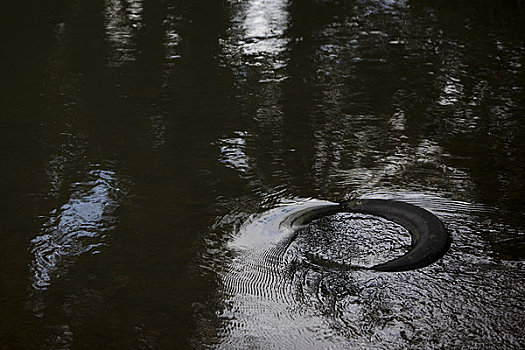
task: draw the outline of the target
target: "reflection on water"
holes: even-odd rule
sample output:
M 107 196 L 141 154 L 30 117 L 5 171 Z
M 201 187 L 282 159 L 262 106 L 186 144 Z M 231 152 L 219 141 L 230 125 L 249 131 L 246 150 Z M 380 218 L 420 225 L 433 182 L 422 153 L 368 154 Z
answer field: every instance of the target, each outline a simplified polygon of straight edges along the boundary
M 252 0 L 248 2 L 245 14 L 240 12 L 239 16 L 242 16 L 243 42 L 240 43 L 243 54 L 256 56 L 261 55 L 266 55 L 276 57 L 286 49 L 287 39 L 284 35 L 288 24 L 287 1 Z M 274 64 L 273 68 L 277 70 L 276 62 L 271 62 Z
M 278 1 L 254 0 L 239 3 L 234 6 L 235 11 L 232 20 L 232 26 L 229 30 L 229 36 L 222 41 L 224 54 L 224 63 L 231 69 L 237 77 L 236 82 L 243 91 L 241 93 L 255 96 L 259 95 L 259 100 L 268 106 L 278 107 L 275 101 L 279 95 L 272 83 L 278 83 L 287 78 L 283 71 L 286 66 L 286 51 L 289 40 L 286 31 L 289 25 L 288 1 Z M 273 117 L 262 107 L 258 113 L 266 113 L 257 117 L 262 122 L 271 123 L 280 114 L 278 110 L 272 111 Z M 252 83 L 254 79 L 261 83 L 269 83 L 269 86 L 259 88 Z
M 221 156 L 220 161 L 228 167 L 235 169 L 241 172 L 245 172 L 249 167 L 249 160 L 244 150 L 246 143 L 246 139 L 247 135 L 246 132 L 237 131 L 236 133 L 238 137 L 232 138 L 221 139 L 219 142 Z
M 0 118 L 0 234 L 0 310 L 0 348 L 92 349 L 251 348 L 394 348 L 519 348 L 525 341 L 520 325 L 524 323 L 524 197 L 525 193 L 524 94 L 525 21 L 522 1 L 393 1 L 271 0 L 211 1 L 97 0 L 35 3 L 29 9 L 15 2 L 7 3 L 2 93 L 4 112 Z M 408 239 L 403 229 L 367 216 L 335 216 L 300 232 L 286 248 L 278 238 L 249 241 L 246 229 L 275 228 L 283 210 L 316 198 L 334 202 L 357 197 L 397 198 L 425 207 L 442 219 L 454 238 L 450 251 L 441 261 L 421 270 L 394 274 L 339 268 L 343 264 L 370 265 L 404 251 Z M 257 218 L 268 218 L 256 228 Z
M 109 42 L 112 48 L 109 64 L 114 66 L 118 66 L 135 60 L 135 41 L 134 36 L 136 31 L 140 25 L 142 18 L 142 1 L 105 0 L 105 27 Z
M 289 16 L 287 10 L 288 2 L 283 0 L 276 1 L 264 0 L 250 0 L 252 1 L 242 2 L 235 6 L 236 11 L 232 21 L 231 36 L 224 41 L 226 53 L 233 60 L 231 63 L 240 69 L 252 66 L 256 67 L 262 66 L 266 69 L 276 70 L 284 66 L 284 59 L 283 54 L 287 47 L 289 40 L 285 34 L 289 24 Z
M 45 308 L 45 303 L 42 298 L 43 294 L 57 279 L 66 277 L 69 269 L 83 255 L 96 255 L 102 250 L 108 240 L 107 236 L 111 231 L 115 223 L 114 212 L 118 205 L 119 192 L 118 181 L 114 172 L 107 170 L 97 169 L 99 166 L 92 166 L 93 169 L 88 172 L 88 179 L 84 182 L 78 182 L 71 185 L 71 193 L 68 201 L 62 206 L 51 211 L 39 234 L 31 240 L 31 255 L 33 256 L 30 268 L 33 296 L 31 301 L 33 312 L 41 317 Z
M 73 183 L 72 188 L 72 193 L 68 202 L 61 207 L 53 210 L 49 215 L 49 219 L 42 228 L 42 233 L 31 240 L 32 247 L 30 252 L 34 255 L 34 259 L 31 270 L 33 288 L 37 290 L 46 290 L 54 279 L 66 274 L 68 265 L 73 263 L 72 259 L 83 254 L 98 254 L 104 245 L 107 233 L 112 227 L 114 219 L 112 214 L 117 204 L 115 197 L 119 190 L 116 182 L 115 175 L 112 171 L 93 170 L 89 172 L 90 181 L 81 183 Z

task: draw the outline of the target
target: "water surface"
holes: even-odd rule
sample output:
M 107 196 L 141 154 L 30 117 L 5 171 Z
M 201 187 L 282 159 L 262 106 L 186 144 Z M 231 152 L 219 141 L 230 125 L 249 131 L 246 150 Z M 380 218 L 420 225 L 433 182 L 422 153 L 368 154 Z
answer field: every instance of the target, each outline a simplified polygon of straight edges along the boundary
M 525 265 L 525 185 L 524 4 L 520 1 L 327 1 L 249 0 L 233 1 L 78 0 L 7 4 L 3 32 L 0 134 L 0 311 L 0 349 L 204 349 L 324 349 L 519 348 L 525 341 Z M 321 200 L 335 202 L 359 197 L 399 199 L 424 207 L 442 220 L 454 239 L 448 254 L 432 266 L 399 274 L 336 268 L 343 265 L 371 266 L 403 253 L 411 242 L 406 231 L 393 223 L 369 216 L 336 215 L 301 231 L 284 251 L 277 241 L 251 240 L 263 225 L 275 226 L 288 208 Z

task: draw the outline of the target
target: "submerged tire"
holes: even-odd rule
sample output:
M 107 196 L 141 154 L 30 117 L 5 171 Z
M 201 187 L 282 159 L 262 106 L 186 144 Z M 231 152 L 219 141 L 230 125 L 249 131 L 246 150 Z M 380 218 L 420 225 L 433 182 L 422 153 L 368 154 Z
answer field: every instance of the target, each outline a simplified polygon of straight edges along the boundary
M 410 232 L 412 239 L 412 249 L 404 255 L 388 262 L 374 266 L 370 269 L 392 272 L 412 270 L 427 266 L 438 260 L 447 252 L 450 245 L 451 239 L 445 227 L 437 217 L 425 209 L 405 202 L 379 199 L 360 199 L 341 203 L 337 205 L 324 206 L 305 211 L 293 219 L 294 226 L 309 224 L 312 220 L 342 212 L 362 213 L 381 217 L 394 222 L 404 227 Z

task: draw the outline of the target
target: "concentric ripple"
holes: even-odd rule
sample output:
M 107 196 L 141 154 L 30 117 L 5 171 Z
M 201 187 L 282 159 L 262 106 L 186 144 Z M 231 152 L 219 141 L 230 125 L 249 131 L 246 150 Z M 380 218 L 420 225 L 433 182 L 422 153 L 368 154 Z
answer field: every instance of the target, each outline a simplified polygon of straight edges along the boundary
M 472 224 L 482 208 L 444 199 L 408 195 L 403 199 L 432 209 L 445 223 L 462 228 L 461 232 L 455 231 L 452 251 L 439 261 L 423 269 L 394 273 L 374 271 L 370 267 L 402 255 L 409 249 L 410 235 L 404 228 L 392 222 L 368 215 L 347 213 L 323 217 L 298 230 L 289 229 L 286 219 L 308 208 L 330 203 L 313 201 L 279 207 L 248 221 L 229 245 L 233 257 L 222 277 L 222 292 L 223 308 L 216 313 L 221 322 L 215 347 L 221 349 L 409 349 L 453 347 L 458 338 L 465 334 L 478 334 L 472 342 L 486 341 L 513 348 L 520 341 L 515 335 L 520 333 L 512 320 L 523 319 L 519 314 L 523 287 L 506 285 L 521 273 L 519 266 L 508 266 L 505 274 L 497 274 L 492 267 L 480 264 L 480 257 L 467 253 L 464 248 L 476 246 L 479 239 L 476 235 L 480 228 Z M 486 287 L 488 282 L 500 284 L 512 297 L 497 305 L 498 297 L 491 295 Z M 508 317 L 494 317 L 494 309 L 506 309 Z M 458 317 L 457 306 L 462 308 L 460 315 L 473 315 L 470 319 Z M 455 254 L 458 248 L 463 254 Z
M 256 348 L 260 346 L 266 349 L 299 348 L 305 349 L 324 348 L 340 348 L 341 344 L 349 345 L 348 338 L 336 328 L 326 314 L 336 316 L 335 299 L 345 297 L 356 298 L 359 290 L 356 284 L 348 280 L 349 269 L 356 273 L 360 268 L 374 266 L 404 253 L 410 243 L 410 235 L 404 228 L 386 220 L 368 215 L 344 213 L 318 219 L 298 231 L 286 226 L 286 219 L 308 208 L 330 204 L 330 202 L 312 201 L 278 208 L 251 220 L 241 228 L 240 233 L 229 247 L 235 252 L 235 257 L 223 279 L 224 291 L 229 297 L 226 302 L 227 307 L 219 315 L 227 324 L 221 335 L 224 340 L 220 348 Z M 329 308 L 318 308 L 322 304 Z M 375 275 L 368 270 L 367 275 Z

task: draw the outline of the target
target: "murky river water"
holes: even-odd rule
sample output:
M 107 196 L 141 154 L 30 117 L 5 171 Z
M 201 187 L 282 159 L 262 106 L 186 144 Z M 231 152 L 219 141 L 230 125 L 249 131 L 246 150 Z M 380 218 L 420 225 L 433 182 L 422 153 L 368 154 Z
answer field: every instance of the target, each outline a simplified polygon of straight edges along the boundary
M 4 4 L 0 136 L 0 349 L 458 349 L 520 349 L 525 342 L 525 120 L 525 4 L 521 1 L 492 2 L 484 1 L 187 0 L 56 0 Z M 340 214 L 311 223 L 284 249 L 277 236 L 260 234 L 278 223 L 289 209 L 323 200 L 337 202 L 352 198 L 394 198 L 424 207 L 441 219 L 454 239 L 448 253 L 436 263 L 419 270 L 391 273 L 339 266 L 372 266 L 404 253 L 410 244 L 410 235 L 395 223 L 365 215 Z

